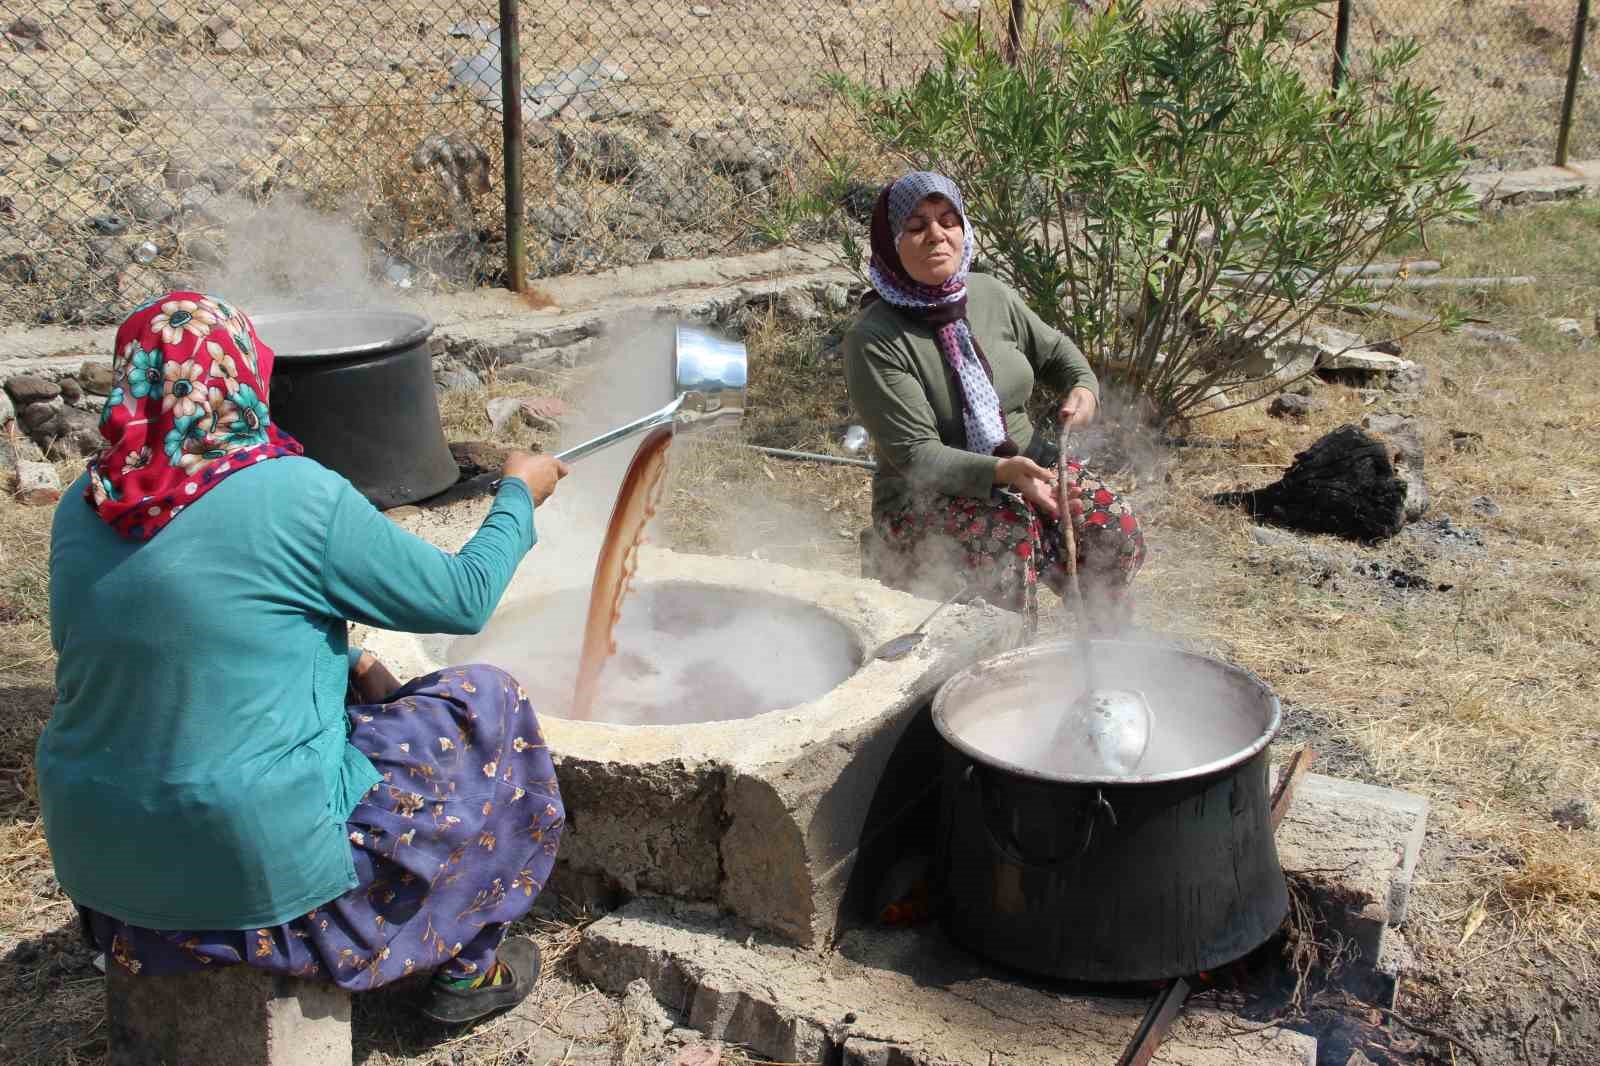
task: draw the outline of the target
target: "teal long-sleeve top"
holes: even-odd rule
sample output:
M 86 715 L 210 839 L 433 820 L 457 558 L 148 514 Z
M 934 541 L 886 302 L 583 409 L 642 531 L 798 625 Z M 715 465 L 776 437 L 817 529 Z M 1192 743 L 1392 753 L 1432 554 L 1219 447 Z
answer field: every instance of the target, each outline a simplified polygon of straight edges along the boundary
M 51 632 L 58 663 L 56 704 L 35 752 L 42 816 L 59 883 L 76 903 L 152 929 L 247 929 L 286 923 L 357 885 L 345 820 L 380 776 L 366 757 L 347 742 L 348 621 L 408 632 L 473 633 L 484 627 L 522 557 L 535 543 L 533 500 L 521 481 L 507 478 L 480 529 L 458 553 L 448 553 L 398 528 L 340 476 L 309 459 L 281 457 L 230 475 L 149 541 L 124 540 L 85 503 L 82 478 L 70 489 L 55 513 L 50 552 Z

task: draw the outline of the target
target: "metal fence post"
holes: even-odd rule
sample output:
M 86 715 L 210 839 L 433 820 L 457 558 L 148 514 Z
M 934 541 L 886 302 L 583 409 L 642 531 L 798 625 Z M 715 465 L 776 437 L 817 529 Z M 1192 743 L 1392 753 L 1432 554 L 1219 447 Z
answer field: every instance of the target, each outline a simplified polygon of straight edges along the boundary
M 503 146 L 505 195 L 506 258 L 509 286 L 512 291 L 523 292 L 526 286 L 527 260 L 523 179 L 523 147 L 525 139 L 522 116 L 522 86 L 520 68 L 519 0 L 500 0 L 500 56 L 502 79 Z
M 1020 52 L 1021 36 L 1025 19 L 1025 0 L 1011 0 L 1009 20 L 1007 30 L 1007 59 L 1014 64 Z
M 1558 130 L 1555 165 L 1566 166 L 1568 159 L 1569 139 L 1575 104 L 1577 82 L 1582 69 L 1582 60 L 1590 9 L 1590 0 L 1578 0 L 1577 11 L 1574 27 L 1571 52 Z
M 1333 88 L 1337 90 L 1346 76 L 1348 61 L 1349 37 L 1352 0 L 1338 0 L 1336 12 L 1336 27 L 1332 81 Z

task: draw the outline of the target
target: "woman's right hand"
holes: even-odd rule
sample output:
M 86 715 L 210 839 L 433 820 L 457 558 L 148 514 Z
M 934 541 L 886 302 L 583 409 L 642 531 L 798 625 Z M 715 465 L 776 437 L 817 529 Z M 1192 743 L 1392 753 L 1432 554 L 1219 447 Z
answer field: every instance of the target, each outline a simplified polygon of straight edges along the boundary
M 558 481 L 566 476 L 570 471 L 568 464 L 552 456 L 534 454 L 523 451 L 513 451 L 507 457 L 502 468 L 502 477 L 520 479 L 527 487 L 536 505 L 544 503 L 554 492 Z
M 996 466 L 995 483 L 1010 486 L 1038 510 L 1052 517 L 1059 516 L 1056 485 L 1057 478 L 1055 473 L 1022 456 L 1012 456 L 999 461 Z

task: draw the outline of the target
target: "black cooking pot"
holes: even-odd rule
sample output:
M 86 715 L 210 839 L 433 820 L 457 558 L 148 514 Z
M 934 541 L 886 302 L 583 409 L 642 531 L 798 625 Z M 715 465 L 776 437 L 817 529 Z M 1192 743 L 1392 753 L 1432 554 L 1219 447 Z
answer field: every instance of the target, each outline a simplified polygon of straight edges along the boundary
M 427 340 L 435 327 L 426 317 L 401 311 L 328 310 L 268 314 L 252 317 L 259 336 L 276 354 L 270 387 L 270 411 L 275 423 L 302 443 L 308 456 L 343 475 L 377 507 L 388 508 L 421 500 L 445 490 L 459 478 L 459 470 L 451 455 L 441 425 Z
M 1149 745 L 1131 770 L 1099 764 L 1076 737 L 1057 734 L 1064 712 L 1084 690 L 1080 653 L 1069 642 L 1029 647 L 980 662 L 951 678 L 934 697 L 933 722 L 945 741 L 939 863 L 944 895 L 942 913 L 951 937 L 977 953 L 1030 974 L 1095 983 L 1145 982 L 1195 974 L 1233 961 L 1263 943 L 1282 923 L 1289 902 L 1269 820 L 1268 747 L 1280 724 L 1280 707 L 1270 689 L 1248 672 L 1178 649 L 1122 642 L 1090 641 L 1095 687 L 1138 690 L 1150 707 Z

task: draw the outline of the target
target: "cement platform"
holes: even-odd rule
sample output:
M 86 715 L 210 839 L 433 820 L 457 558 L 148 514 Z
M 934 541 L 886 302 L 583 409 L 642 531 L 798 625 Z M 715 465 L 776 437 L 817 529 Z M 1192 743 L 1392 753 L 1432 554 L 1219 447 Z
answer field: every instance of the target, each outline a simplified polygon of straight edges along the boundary
M 639 894 L 712 902 L 747 923 L 800 945 L 820 948 L 834 936 L 861 849 L 896 833 L 912 808 L 927 801 L 935 788 L 937 740 L 926 709 L 939 685 L 966 665 L 1015 646 L 1020 633 L 1019 617 L 991 606 L 952 606 L 940 615 L 917 650 L 895 662 L 870 660 L 830 691 L 809 703 L 734 720 L 659 726 L 577 722 L 541 714 L 569 815 L 551 891 L 602 908 Z M 853 634 L 864 660 L 888 638 L 913 629 L 936 605 L 872 582 L 739 558 L 686 555 L 648 548 L 641 553 L 638 581 L 689 582 L 788 597 L 822 611 Z M 451 664 L 451 639 L 356 629 L 351 638 L 386 662 L 399 678 L 415 676 Z M 500 608 L 510 611 L 535 598 L 587 587 L 590 573 L 535 550 L 520 569 Z M 438 528 L 439 516 L 418 516 L 419 532 L 446 548 L 460 531 L 477 527 L 470 507 Z

